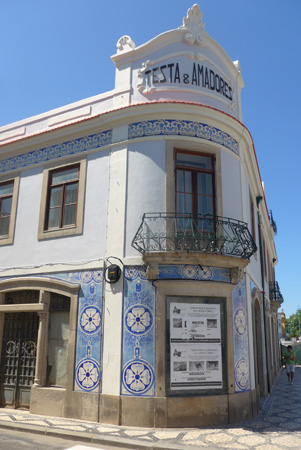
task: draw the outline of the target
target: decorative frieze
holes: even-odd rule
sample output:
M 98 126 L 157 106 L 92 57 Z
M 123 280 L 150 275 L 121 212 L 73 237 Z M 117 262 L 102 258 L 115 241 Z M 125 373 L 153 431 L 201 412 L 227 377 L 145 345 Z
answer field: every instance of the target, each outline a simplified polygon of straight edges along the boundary
M 64 157 L 85 152 L 92 149 L 96 149 L 111 144 L 112 140 L 112 130 L 107 130 L 102 132 L 59 144 L 47 147 L 43 149 L 33 151 L 0 161 L 0 173 L 8 172 L 14 170 L 23 168 Z
M 156 120 L 152 120 L 140 122 L 137 122 L 129 124 L 128 133 L 128 138 L 132 139 L 151 136 L 165 135 L 166 136 L 184 136 L 207 140 L 217 143 L 227 148 L 236 154 L 239 154 L 239 145 L 237 141 L 225 132 L 217 128 L 204 123 L 183 120 L 165 119 L 160 119 Z

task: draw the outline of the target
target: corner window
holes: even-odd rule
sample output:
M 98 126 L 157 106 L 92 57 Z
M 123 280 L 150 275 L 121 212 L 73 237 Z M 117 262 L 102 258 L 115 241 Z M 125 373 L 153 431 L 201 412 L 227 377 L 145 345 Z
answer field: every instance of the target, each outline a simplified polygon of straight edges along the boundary
M 213 216 L 215 212 L 214 197 L 214 158 L 212 155 L 183 153 L 178 151 L 176 153 L 176 209 L 177 213 L 186 214 L 191 214 L 195 217 L 199 215 L 208 215 Z
M 205 154 L 192 154 L 176 151 L 176 201 L 177 223 L 177 235 L 185 233 L 185 236 L 193 235 L 196 230 L 201 233 L 206 232 L 213 232 L 214 226 L 214 221 L 212 220 L 215 215 L 214 168 L 214 156 Z
M 41 204 L 38 239 L 45 239 L 82 233 L 84 197 L 84 193 L 86 166 L 86 160 L 82 160 L 81 162 L 51 169 L 44 170 Z
M 0 245 L 11 244 L 13 240 L 15 221 L 17 200 L 17 196 L 19 183 L 19 177 L 14 178 L 16 179 L 11 180 L 7 180 L 0 183 Z

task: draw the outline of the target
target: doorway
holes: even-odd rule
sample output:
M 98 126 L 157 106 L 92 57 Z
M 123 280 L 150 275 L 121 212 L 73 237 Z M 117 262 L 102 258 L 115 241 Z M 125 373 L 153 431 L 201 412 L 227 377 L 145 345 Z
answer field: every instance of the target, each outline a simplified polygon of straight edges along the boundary
M 30 391 L 35 379 L 35 373 L 37 342 L 39 320 L 37 312 L 25 312 L 11 312 L 5 313 L 5 317 L 2 344 L 0 368 L 0 406 L 5 406 L 15 408 L 29 408 L 30 400 Z M 11 293 L 8 300 L 6 297 L 6 303 L 15 303 L 16 300 L 22 300 L 19 295 L 11 296 Z M 35 299 L 30 302 L 35 303 Z

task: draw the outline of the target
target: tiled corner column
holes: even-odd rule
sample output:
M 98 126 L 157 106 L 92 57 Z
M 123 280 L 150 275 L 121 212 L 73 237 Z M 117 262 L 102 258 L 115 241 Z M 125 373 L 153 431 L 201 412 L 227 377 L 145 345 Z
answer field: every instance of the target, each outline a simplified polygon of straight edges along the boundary
M 104 323 L 103 330 L 104 334 L 103 341 L 103 349 L 102 366 L 103 370 L 102 387 L 102 394 L 118 396 L 120 392 L 121 360 L 122 307 L 123 301 L 123 281 L 121 276 L 119 281 L 113 284 L 105 283 L 105 296 L 103 306 L 103 317 Z M 128 156 L 127 147 L 123 144 L 112 149 L 110 157 L 110 179 L 108 205 L 107 230 L 107 241 L 106 256 L 109 257 L 123 258 L 125 233 L 124 235 L 126 188 L 127 162 Z M 127 126 L 113 129 L 113 143 L 127 139 Z M 117 260 L 112 259 L 105 264 L 117 264 L 122 268 L 121 263 Z

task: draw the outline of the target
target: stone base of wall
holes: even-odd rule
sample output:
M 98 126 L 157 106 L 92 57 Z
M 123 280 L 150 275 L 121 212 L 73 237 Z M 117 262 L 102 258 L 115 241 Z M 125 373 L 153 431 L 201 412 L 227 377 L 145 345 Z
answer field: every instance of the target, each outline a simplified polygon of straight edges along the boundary
M 63 388 L 45 387 L 33 386 L 31 390 L 30 409 L 30 413 L 37 414 L 58 417 L 72 418 L 76 419 L 99 422 L 99 410 L 98 405 L 99 395 L 91 393 L 90 394 L 74 391 L 69 391 Z
M 103 423 L 128 426 L 158 428 L 175 428 L 208 427 L 240 422 L 254 417 L 258 411 L 258 406 L 256 390 L 238 394 L 215 396 L 168 398 L 157 398 L 116 396 L 92 394 L 77 392 L 68 392 L 64 389 L 33 386 L 31 393 L 30 413 L 59 417 L 71 418 L 94 421 Z
M 249 392 L 231 395 L 215 396 L 192 397 L 170 398 L 143 398 L 121 397 L 120 408 L 120 425 L 162 428 L 172 428 L 207 427 L 239 422 L 251 418 L 257 414 L 256 397 L 255 391 L 249 391 Z

